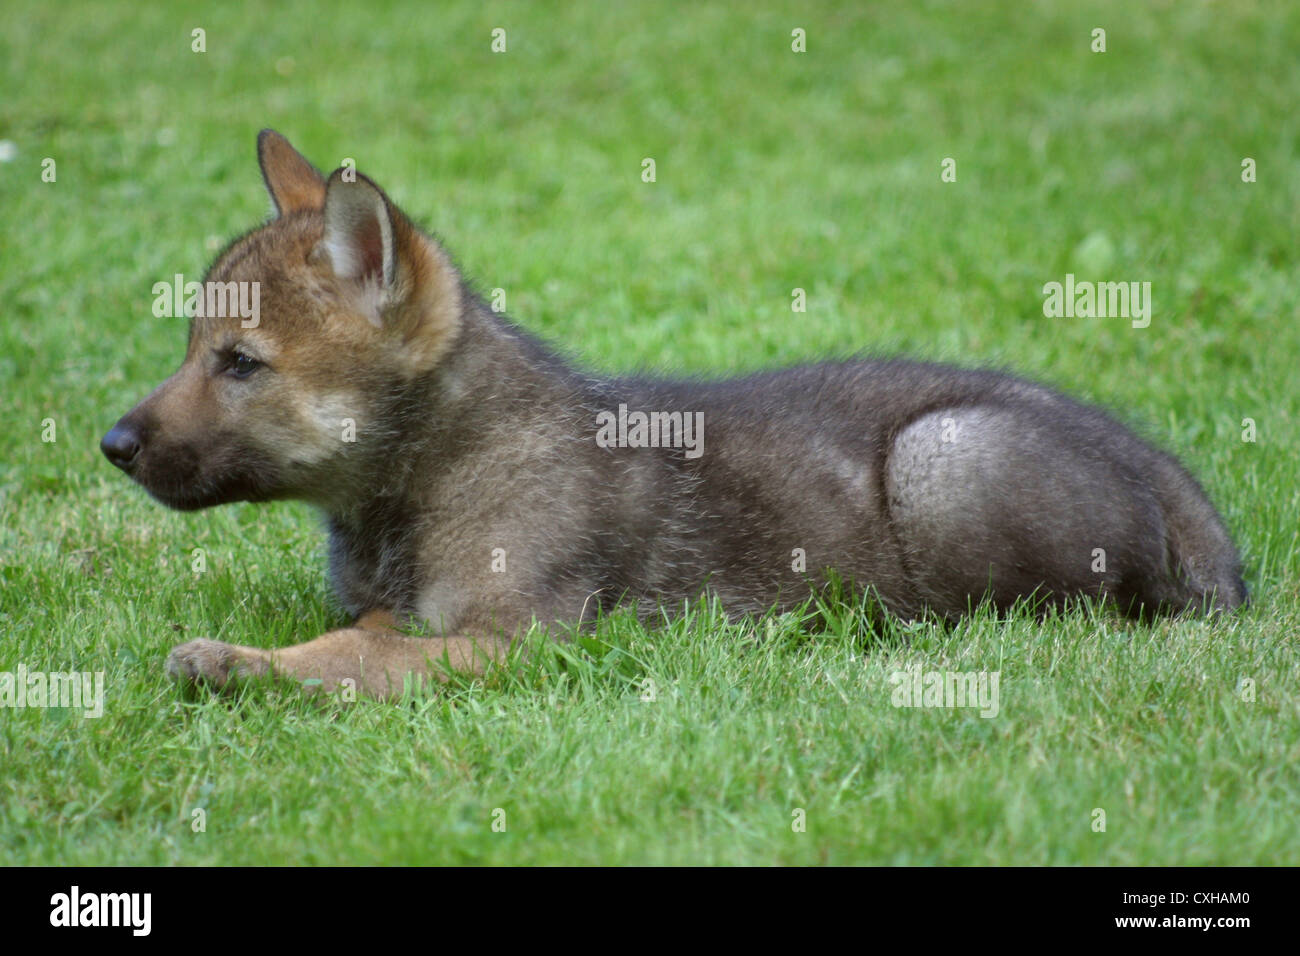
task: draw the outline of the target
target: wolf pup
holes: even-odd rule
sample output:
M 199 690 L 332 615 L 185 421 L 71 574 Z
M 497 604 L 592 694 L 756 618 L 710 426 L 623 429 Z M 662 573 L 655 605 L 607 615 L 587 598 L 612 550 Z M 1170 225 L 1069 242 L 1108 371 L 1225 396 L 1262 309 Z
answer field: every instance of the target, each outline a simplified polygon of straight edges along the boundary
M 409 678 L 441 675 L 445 666 L 478 672 L 530 624 L 581 624 L 622 602 L 648 615 L 710 591 L 735 616 L 798 605 L 832 568 L 901 616 L 958 617 L 986 598 L 1000 609 L 1029 597 L 1045 606 L 1086 594 L 1131 613 L 1231 610 L 1247 599 L 1237 552 L 1219 515 L 1188 471 L 1102 412 L 1041 386 L 1001 374 L 906 361 L 836 361 L 718 381 L 600 378 L 578 370 L 492 310 L 470 289 L 440 244 L 417 229 L 372 180 L 343 168 L 324 179 L 280 134 L 267 130 L 258 139 L 259 164 L 277 215 L 224 250 L 206 276 L 237 299 L 238 283 L 256 283 L 261 314 L 252 322 L 237 309 L 197 308 L 181 367 L 114 426 L 101 441 L 105 455 L 164 504 L 187 511 L 230 502 L 298 498 L 318 506 L 327 521 L 332 584 L 355 625 L 275 651 L 198 639 L 172 650 L 166 669 L 178 679 L 224 685 L 239 674 L 278 674 L 390 696 Z M 396 628 L 413 619 L 429 623 L 434 637 L 409 637 Z

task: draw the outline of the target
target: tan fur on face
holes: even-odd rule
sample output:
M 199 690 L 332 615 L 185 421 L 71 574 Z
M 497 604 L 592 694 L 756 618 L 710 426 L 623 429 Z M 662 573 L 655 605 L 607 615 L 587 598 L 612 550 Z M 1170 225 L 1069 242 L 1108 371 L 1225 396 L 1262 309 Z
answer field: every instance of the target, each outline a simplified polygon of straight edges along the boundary
M 397 233 L 400 279 L 383 314 L 376 312 L 373 283 L 338 278 L 320 251 L 324 226 L 320 210 L 309 210 L 282 217 L 233 244 L 208 273 L 211 281 L 260 282 L 261 320 L 257 328 L 244 329 L 237 318 L 195 317 L 185 363 L 204 368 L 221 349 L 237 349 L 267 365 L 246 382 L 204 381 L 211 394 L 201 399 L 191 392 L 183 404 L 215 403 L 222 427 L 236 432 L 279 465 L 288 493 L 324 505 L 336 494 L 350 493 L 346 478 L 348 456 L 381 450 L 370 447 L 368 430 L 375 416 L 367 405 L 371 397 L 393 383 L 407 381 L 431 371 L 454 342 L 459 327 L 460 289 L 444 253 L 403 220 Z M 355 444 L 344 441 L 345 420 L 358 437 Z
M 392 209 L 399 268 L 396 282 L 381 313 L 374 279 L 359 281 L 335 277 L 327 255 L 322 254 L 323 220 L 319 208 L 283 217 L 236 241 L 213 265 L 205 281 L 260 281 L 262 327 L 277 348 L 302 355 L 302 362 L 291 359 L 291 364 L 316 373 L 328 365 L 323 356 L 348 347 L 383 352 L 389 371 L 405 379 L 431 370 L 455 341 L 463 303 L 458 277 L 446 253 L 416 229 L 398 210 Z M 222 334 L 241 335 L 240 322 L 218 318 L 196 318 L 192 327 L 191 355 L 197 344 L 214 342 Z
M 256 283 L 260 306 L 257 326 L 246 329 L 240 316 L 200 315 L 193 318 L 183 367 L 127 416 L 148 438 L 135 471 L 135 478 L 173 507 L 197 507 L 241 498 L 301 497 L 326 508 L 357 493 L 356 461 L 373 463 L 386 449 L 386 436 L 373 426 L 385 417 L 377 406 L 405 384 L 424 378 L 437 367 L 459 336 L 463 304 L 459 278 L 445 253 L 410 223 L 368 179 L 346 188 L 363 190 L 383 216 L 394 266 L 386 284 L 375 274 L 358 277 L 336 274 L 331 256 L 323 251 L 331 189 L 344 186 L 337 175 L 327 181 L 278 134 L 264 134 L 258 142 L 263 174 L 279 215 L 262 227 L 232 242 L 208 271 L 204 283 Z M 232 357 L 242 353 L 263 366 L 243 378 L 228 374 Z M 363 192 L 340 196 L 351 201 Z

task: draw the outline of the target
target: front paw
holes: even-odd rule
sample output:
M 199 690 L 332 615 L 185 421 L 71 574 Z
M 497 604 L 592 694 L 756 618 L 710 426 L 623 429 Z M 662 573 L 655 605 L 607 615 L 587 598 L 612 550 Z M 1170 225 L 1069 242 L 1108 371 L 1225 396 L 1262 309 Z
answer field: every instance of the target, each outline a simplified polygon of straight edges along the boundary
M 167 673 L 174 679 L 187 684 L 204 683 L 219 689 L 226 687 L 231 680 L 241 675 L 266 673 L 265 663 L 251 659 L 236 646 L 222 642 L 205 639 L 198 639 L 176 647 L 170 652 L 166 664 Z

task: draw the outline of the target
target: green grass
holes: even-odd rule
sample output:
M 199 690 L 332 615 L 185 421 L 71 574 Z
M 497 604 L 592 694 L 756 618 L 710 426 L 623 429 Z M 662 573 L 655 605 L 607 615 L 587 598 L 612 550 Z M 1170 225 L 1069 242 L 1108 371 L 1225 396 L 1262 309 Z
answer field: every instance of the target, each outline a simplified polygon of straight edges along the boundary
M 16 863 L 1288 863 L 1300 858 L 1300 713 L 1296 708 L 1300 501 L 1300 321 L 1295 243 L 1300 231 L 1300 8 L 1288 3 L 1069 4 L 813 5 L 755 10 L 751 4 L 343 4 L 260 7 L 13 2 L 0 15 L 0 136 L 17 150 L 0 168 L 0 372 L 7 427 L 0 432 L 0 669 L 105 671 L 106 714 L 92 721 L 63 710 L 0 710 L 0 861 Z M 98 436 L 180 361 L 185 327 L 150 314 L 154 281 L 199 273 L 220 243 L 266 215 L 253 138 L 260 127 L 276 127 L 326 170 L 351 157 L 446 242 L 482 289 L 505 288 L 512 316 L 597 369 L 739 370 L 862 349 L 1009 367 L 1107 405 L 1189 463 L 1219 505 L 1243 548 L 1254 605 L 1232 619 L 1137 625 L 1086 610 L 1045 621 L 980 614 L 946 632 L 927 625 L 869 640 L 846 607 L 828 628 L 790 617 L 729 626 L 714 607 L 648 631 L 619 616 L 568 647 L 538 641 L 515 667 L 403 705 L 318 706 L 292 690 L 256 687 L 233 700 L 183 697 L 162 675 L 167 649 L 198 635 L 274 647 L 343 623 L 326 583 L 322 533 L 308 508 L 291 504 L 176 514 L 151 502 L 99 456 Z M 1152 281 L 1154 320 L 1043 318 L 1041 286 L 1072 271 L 1082 278 Z M 910 667 L 1001 672 L 1001 713 L 892 707 L 890 673 Z M 1108 53 L 1088 51 L 1094 26 L 1108 29 Z M 791 288 L 808 290 L 808 313 L 791 314 Z M 789 52 L 794 26 L 808 30 L 808 53 Z M 488 51 L 495 26 L 507 28 L 508 53 Z M 940 182 L 942 158 L 957 159 L 957 183 Z M 207 30 L 207 53 L 189 51 L 193 27 Z M 1245 156 L 1258 161 L 1258 183 L 1240 181 Z M 657 160 L 657 183 L 640 181 L 642 158 Z M 57 182 L 40 181 L 42 158 L 57 160 Z M 1258 441 L 1241 441 L 1243 418 L 1256 420 Z M 206 550 L 206 572 L 191 572 L 192 549 Z

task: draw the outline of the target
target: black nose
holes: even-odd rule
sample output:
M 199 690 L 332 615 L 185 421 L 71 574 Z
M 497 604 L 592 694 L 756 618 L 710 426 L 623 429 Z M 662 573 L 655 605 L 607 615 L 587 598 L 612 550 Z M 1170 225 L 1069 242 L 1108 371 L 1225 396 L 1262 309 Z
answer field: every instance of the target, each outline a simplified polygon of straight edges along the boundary
M 101 439 L 101 449 L 111 463 L 129 473 L 137 461 L 141 446 L 139 434 L 133 427 L 119 422 Z

